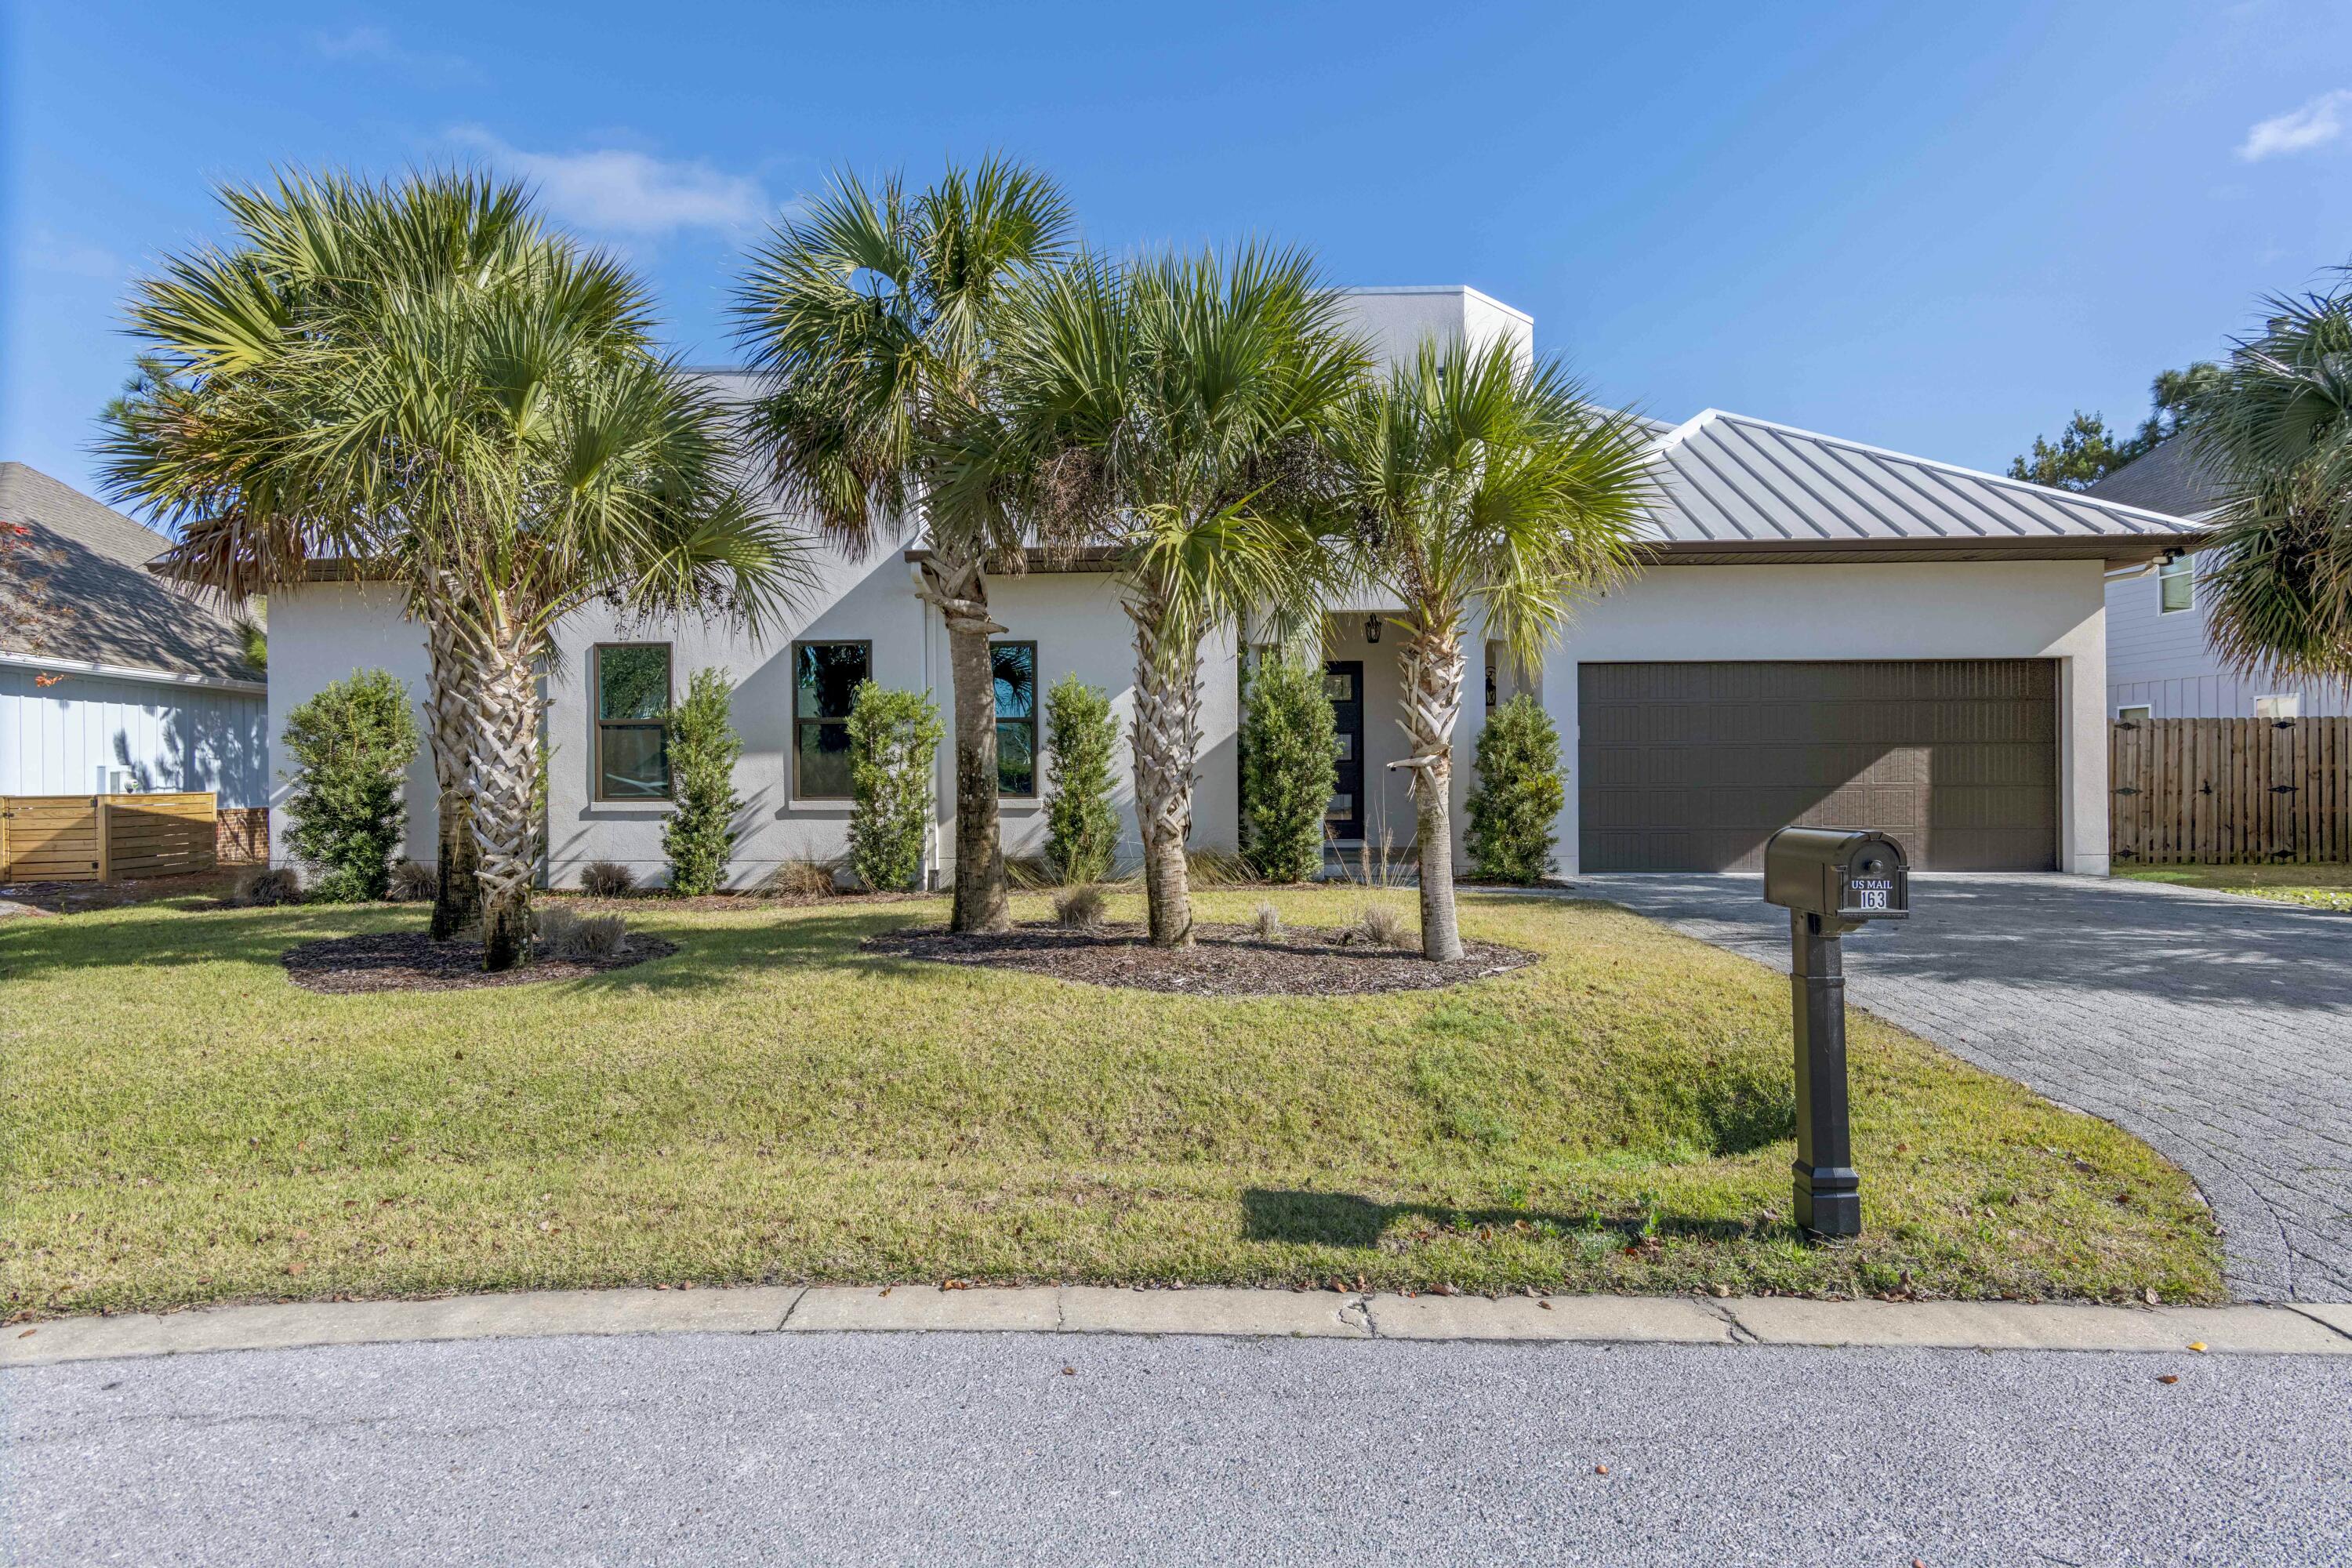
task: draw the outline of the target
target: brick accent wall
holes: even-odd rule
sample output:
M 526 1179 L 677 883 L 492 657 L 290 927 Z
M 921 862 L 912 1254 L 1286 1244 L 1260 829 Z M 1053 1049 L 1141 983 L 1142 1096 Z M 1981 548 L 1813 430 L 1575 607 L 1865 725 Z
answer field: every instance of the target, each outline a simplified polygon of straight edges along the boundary
M 269 808 L 225 808 L 219 809 L 216 820 L 216 858 L 221 865 L 266 862 L 269 850 Z

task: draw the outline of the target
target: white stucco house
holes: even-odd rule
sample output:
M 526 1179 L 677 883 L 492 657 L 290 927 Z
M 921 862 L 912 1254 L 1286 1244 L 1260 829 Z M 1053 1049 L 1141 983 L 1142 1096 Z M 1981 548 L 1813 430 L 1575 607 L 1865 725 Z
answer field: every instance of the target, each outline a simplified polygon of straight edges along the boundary
M 2251 678 L 2226 666 L 2209 645 L 2204 592 L 2199 584 L 2205 559 L 2197 552 L 2170 552 L 2141 571 L 2116 574 L 2107 588 L 2109 701 L 2116 718 L 2259 718 L 2277 720 L 2352 714 L 2352 689 L 2340 682 Z M 2189 442 L 2175 437 L 2104 478 L 2085 492 L 2096 499 L 2179 516 L 2193 526 L 2208 520 L 2221 500 L 2219 484 L 2199 469 Z
M 241 639 L 220 605 L 177 590 L 144 569 L 171 542 L 163 536 L 24 463 L 0 461 L 0 521 L 28 530 L 9 582 L 0 584 L 0 796 L 214 790 L 224 813 L 258 810 L 269 798 L 268 694 L 262 672 L 246 663 Z
M 2042 488 L 1710 409 L 1675 424 L 1657 423 L 1654 562 L 1633 584 L 1584 605 L 1569 635 L 1530 672 L 1489 665 L 1484 699 L 1474 679 L 1456 742 L 1458 795 L 1488 706 L 1525 684 L 1557 718 L 1571 779 L 1559 829 L 1562 871 L 1752 868 L 1770 830 L 1798 820 L 1885 827 L 1926 868 L 2106 870 L 2106 573 L 2147 563 L 2184 539 L 2186 524 L 2157 511 Z M 848 806 L 839 720 L 856 679 L 927 689 L 949 707 L 945 630 L 912 591 L 913 525 L 864 559 L 827 558 L 821 591 L 796 623 L 758 644 L 719 625 L 625 625 L 586 610 L 564 626 L 548 689 L 550 881 L 569 886 L 590 860 L 615 859 L 658 881 L 666 790 L 656 693 L 712 665 L 734 679 L 744 814 L 732 881 L 751 887 L 782 860 L 842 853 Z M 1067 672 L 1110 691 L 1124 723 L 1132 656 L 1117 579 L 1098 570 L 1035 571 L 992 580 L 1003 746 L 1003 817 L 1008 855 L 1038 855 L 1043 842 L 1042 692 Z M 1344 731 L 1333 837 L 1410 847 L 1414 824 L 1402 772 L 1393 637 L 1380 637 L 1381 603 L 1335 606 L 1325 649 Z M 380 665 L 424 690 L 426 652 L 395 591 L 381 584 L 322 581 L 272 596 L 271 726 L 327 679 Z M 1466 287 L 1350 290 L 1354 322 L 1383 353 L 1403 353 L 1431 334 L 1534 342 L 1530 318 Z M 1194 846 L 1230 849 L 1237 839 L 1238 648 L 1231 635 L 1209 648 Z M 421 756 L 410 782 L 410 842 L 428 857 L 434 831 L 430 767 Z M 945 757 L 927 871 L 938 880 L 954 849 Z

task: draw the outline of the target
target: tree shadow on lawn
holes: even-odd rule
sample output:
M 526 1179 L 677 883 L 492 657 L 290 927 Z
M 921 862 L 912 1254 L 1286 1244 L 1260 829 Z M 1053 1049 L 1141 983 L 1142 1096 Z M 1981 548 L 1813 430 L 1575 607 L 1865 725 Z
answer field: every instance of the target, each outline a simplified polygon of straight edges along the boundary
M 1625 1246 L 1635 1245 L 1644 1235 L 1667 1235 L 1718 1241 L 1747 1239 L 1758 1235 L 1757 1229 L 1738 1221 L 1702 1221 L 1637 1215 L 1604 1219 L 1592 1213 L 1574 1216 L 1514 1208 L 1464 1208 L 1432 1203 L 1381 1204 L 1355 1194 L 1250 1188 L 1242 1194 L 1246 1239 L 1299 1245 L 1372 1249 L 1396 1220 L 1417 1217 L 1454 1231 L 1474 1231 L 1482 1226 L 1504 1229 L 1524 1223 L 1568 1237 L 1617 1231 Z M 1767 1226 L 1773 1232 L 1786 1227 Z

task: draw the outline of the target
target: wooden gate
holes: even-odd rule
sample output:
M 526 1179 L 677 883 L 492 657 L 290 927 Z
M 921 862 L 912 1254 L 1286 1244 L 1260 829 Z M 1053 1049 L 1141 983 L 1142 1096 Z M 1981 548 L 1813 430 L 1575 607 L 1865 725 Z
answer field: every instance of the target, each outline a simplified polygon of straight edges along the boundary
M 0 881 L 90 881 L 156 877 L 214 869 L 216 865 L 216 795 L 212 792 L 69 796 L 0 796 Z
M 2118 864 L 2313 862 L 2345 860 L 2352 848 L 2352 717 L 2296 720 L 2190 719 L 2116 721 L 2111 729 L 2111 851 Z

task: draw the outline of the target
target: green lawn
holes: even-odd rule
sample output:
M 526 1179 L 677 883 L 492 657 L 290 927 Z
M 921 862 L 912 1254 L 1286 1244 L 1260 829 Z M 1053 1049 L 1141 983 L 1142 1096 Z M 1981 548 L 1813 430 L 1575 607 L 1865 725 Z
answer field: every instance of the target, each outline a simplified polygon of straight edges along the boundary
M 2331 910 L 2352 911 L 2352 865 L 2332 864 L 2230 865 L 2175 865 L 2117 868 L 2116 875 L 2134 879 L 2206 888 Z
M 1851 1247 L 1806 1246 L 1788 1226 L 1791 1115 L 1786 980 L 1606 906 L 1470 896 L 1464 931 L 1540 951 L 1543 963 L 1465 990 L 1335 1000 L 1218 1001 L 1096 988 L 860 954 L 859 939 L 898 922 L 943 918 L 940 901 L 694 912 L 635 901 L 631 918 L 682 945 L 671 958 L 591 980 L 459 993 L 328 996 L 293 988 L 276 960 L 295 941 L 419 921 L 421 910 L 349 908 L 201 911 L 158 905 L 0 923 L 0 1070 L 5 1070 L 5 1311 L 13 1317 L 221 1300 L 686 1281 L 1169 1280 L 1669 1291 L 1714 1285 L 1738 1290 L 2221 1299 L 2212 1226 L 2185 1177 L 2137 1141 L 1859 1016 L 1852 1037 L 1867 1236 Z M 1306 890 L 1275 897 L 1292 921 L 1339 923 L 1365 894 Z M 1205 895 L 1206 918 L 1242 919 L 1262 893 Z

